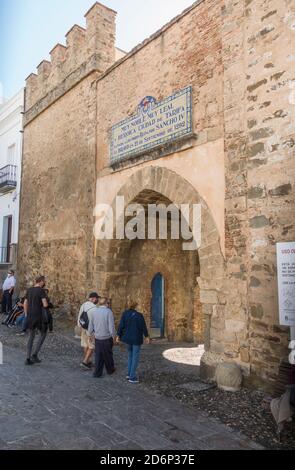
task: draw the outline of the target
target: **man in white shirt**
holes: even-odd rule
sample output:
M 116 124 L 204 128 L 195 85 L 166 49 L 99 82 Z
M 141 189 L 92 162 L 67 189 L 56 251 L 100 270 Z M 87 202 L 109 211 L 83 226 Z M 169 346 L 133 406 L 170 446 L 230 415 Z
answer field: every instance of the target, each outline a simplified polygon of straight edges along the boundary
M 2 288 L 3 292 L 2 303 L 2 313 L 5 314 L 9 312 L 12 308 L 12 298 L 14 290 L 16 284 L 16 280 L 14 276 L 14 272 L 13 270 L 9 270 L 6 278 L 3 284 Z

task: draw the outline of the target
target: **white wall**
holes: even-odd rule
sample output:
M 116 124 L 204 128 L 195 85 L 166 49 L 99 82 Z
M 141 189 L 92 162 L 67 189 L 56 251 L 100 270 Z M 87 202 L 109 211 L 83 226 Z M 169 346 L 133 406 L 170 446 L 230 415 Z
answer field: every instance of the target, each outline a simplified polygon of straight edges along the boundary
M 15 145 L 15 161 L 14 163 L 17 167 L 17 186 L 15 190 L 3 195 L 0 192 L 0 247 L 7 245 L 3 239 L 3 221 L 5 216 L 12 215 L 12 243 L 18 243 L 19 204 L 20 200 L 21 163 L 22 151 L 22 117 L 24 97 L 24 89 L 21 89 L 16 95 L 0 106 L 0 169 L 8 164 L 12 164 L 13 163 L 8 161 L 8 148 L 13 145 Z

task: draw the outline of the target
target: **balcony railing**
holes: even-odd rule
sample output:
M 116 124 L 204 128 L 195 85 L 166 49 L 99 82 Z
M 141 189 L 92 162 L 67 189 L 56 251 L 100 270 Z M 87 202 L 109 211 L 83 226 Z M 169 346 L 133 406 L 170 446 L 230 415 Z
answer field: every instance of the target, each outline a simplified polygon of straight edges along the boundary
M 5 193 L 11 191 L 15 189 L 17 185 L 17 181 L 16 177 L 17 173 L 17 166 L 13 165 L 8 165 L 0 169 L 0 193 Z
M 12 262 L 11 261 L 10 256 L 11 258 L 11 252 L 10 247 L 0 247 L 0 264 L 4 264 Z

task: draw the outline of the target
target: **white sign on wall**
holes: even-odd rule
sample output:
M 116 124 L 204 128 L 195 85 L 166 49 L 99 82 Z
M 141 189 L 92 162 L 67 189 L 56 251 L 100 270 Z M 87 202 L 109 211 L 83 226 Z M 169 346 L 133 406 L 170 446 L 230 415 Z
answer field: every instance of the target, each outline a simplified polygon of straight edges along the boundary
M 155 148 L 172 142 L 173 141 L 192 135 L 193 131 L 192 122 L 192 87 L 188 86 L 163 100 L 158 103 L 153 96 L 146 96 L 140 103 L 136 114 L 118 123 L 111 128 L 110 143 L 110 158 L 112 164 L 139 154 L 147 152 Z
M 287 326 L 295 326 L 295 242 L 289 242 L 285 243 L 277 243 L 277 262 L 278 284 L 279 310 L 280 320 L 280 324 Z

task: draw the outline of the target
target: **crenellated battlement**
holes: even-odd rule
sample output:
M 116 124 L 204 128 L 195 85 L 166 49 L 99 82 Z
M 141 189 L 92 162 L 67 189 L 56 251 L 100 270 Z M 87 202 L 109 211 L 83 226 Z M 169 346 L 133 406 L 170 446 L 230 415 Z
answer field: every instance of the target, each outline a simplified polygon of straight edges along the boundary
M 55 97 L 59 97 L 59 92 L 55 90 L 61 85 L 64 92 L 73 86 L 85 76 L 94 71 L 102 73 L 115 62 L 116 58 L 115 38 L 116 32 L 115 17 L 116 19 L 116 12 L 98 2 L 96 2 L 88 11 L 85 15 L 86 21 L 86 28 L 76 24 L 70 29 L 66 35 L 66 46 L 58 43 L 50 52 L 50 61 L 44 59 L 37 67 L 37 73 L 31 73 L 26 80 L 26 97 L 25 110 L 28 111 L 48 94 L 52 93 Z M 81 73 L 78 72 L 81 67 Z
M 67 47 L 71 47 L 76 48 L 80 46 L 81 44 L 82 48 L 85 44 L 86 36 L 86 29 L 76 24 L 69 30 L 69 31 L 66 35 L 66 39 Z

